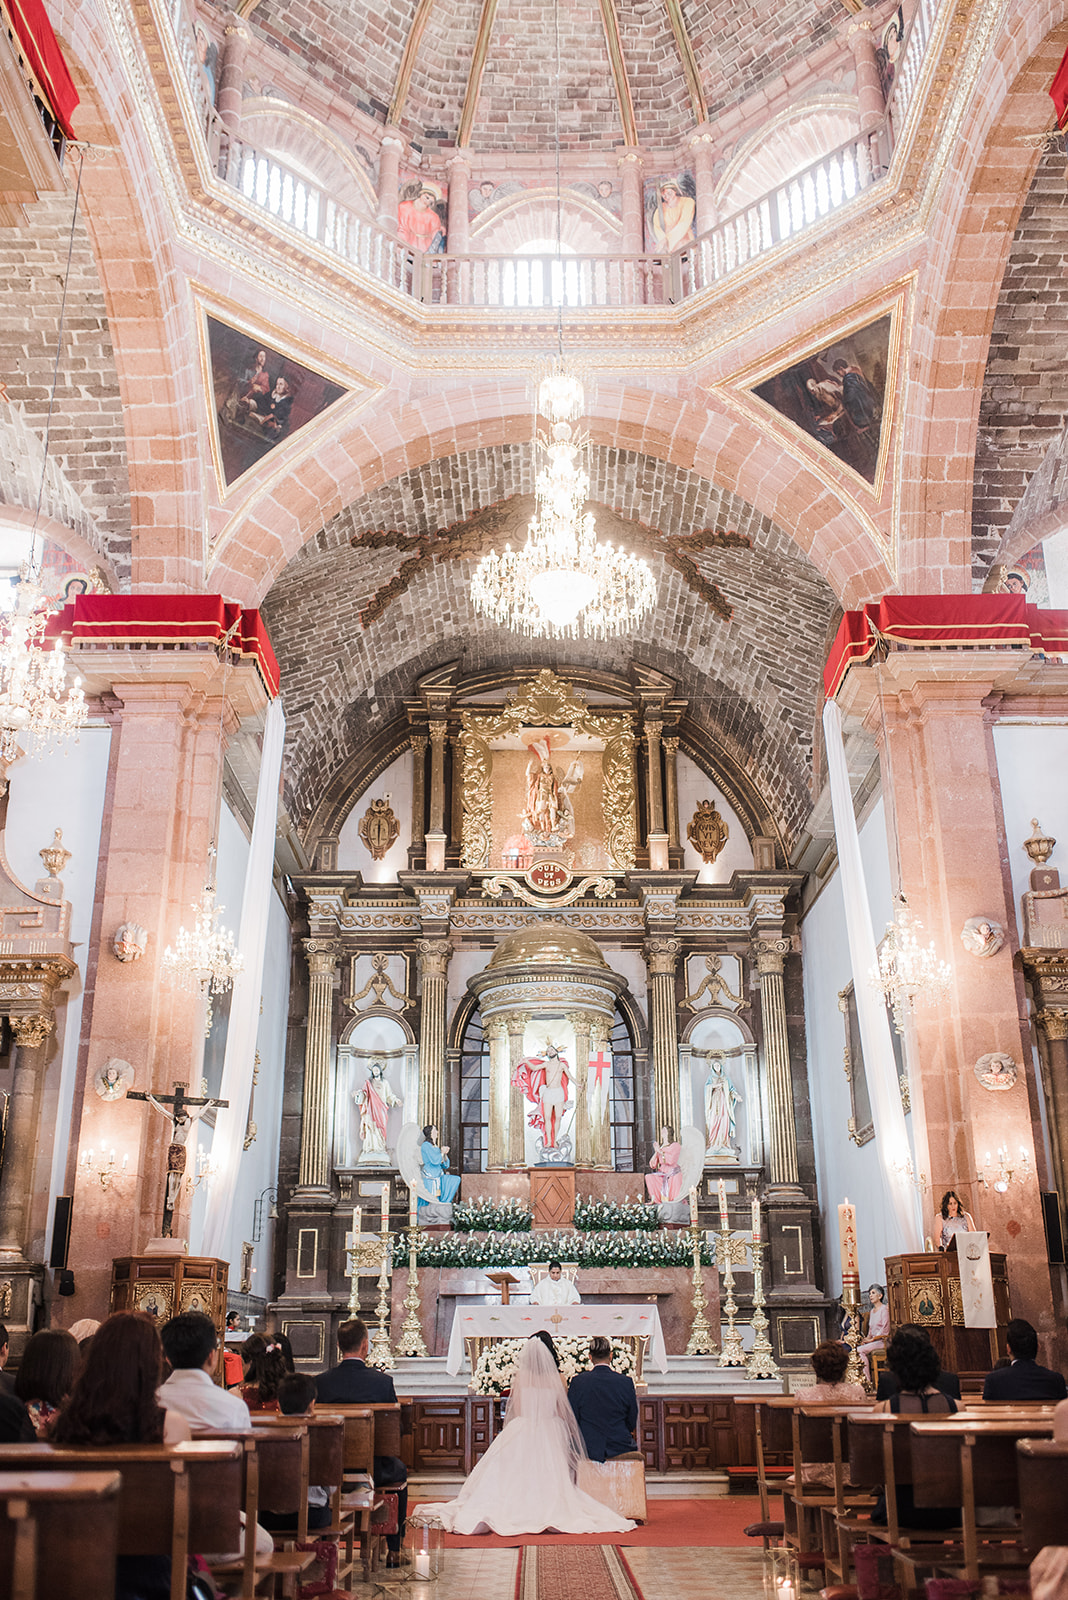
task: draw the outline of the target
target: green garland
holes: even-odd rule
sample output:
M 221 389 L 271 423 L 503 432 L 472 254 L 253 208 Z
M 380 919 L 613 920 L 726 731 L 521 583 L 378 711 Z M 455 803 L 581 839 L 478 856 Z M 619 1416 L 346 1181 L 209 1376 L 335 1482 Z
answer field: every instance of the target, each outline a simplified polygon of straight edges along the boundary
M 449 1235 L 422 1241 L 418 1253 L 418 1266 L 429 1268 L 453 1268 L 504 1269 L 557 1258 L 587 1268 L 599 1267 L 620 1268 L 628 1267 L 693 1266 L 692 1244 L 688 1233 L 585 1233 L 519 1233 L 480 1235 Z M 706 1240 L 702 1234 L 701 1257 L 703 1265 L 713 1264 Z M 408 1247 L 406 1234 L 399 1243 L 405 1255 Z
M 454 1204 L 452 1216 L 452 1229 L 460 1233 L 480 1232 L 518 1233 L 531 1231 L 533 1221 L 532 1212 L 518 1200 L 511 1197 L 499 1204 L 488 1198 L 480 1196 L 478 1200 Z
M 658 1207 L 652 1202 L 638 1201 L 621 1204 L 606 1200 L 596 1200 L 591 1196 L 576 1198 L 574 1213 L 574 1228 L 585 1232 L 656 1231 L 660 1225 Z

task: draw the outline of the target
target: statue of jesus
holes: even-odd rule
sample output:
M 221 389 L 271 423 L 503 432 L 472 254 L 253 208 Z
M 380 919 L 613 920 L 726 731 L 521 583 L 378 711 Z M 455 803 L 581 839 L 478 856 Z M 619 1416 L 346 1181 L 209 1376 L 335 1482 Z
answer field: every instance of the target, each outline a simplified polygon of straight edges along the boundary
M 523 1091 L 525 1099 L 536 1108 L 528 1115 L 528 1123 L 540 1131 L 544 1148 L 551 1149 L 557 1146 L 563 1115 L 568 1105 L 569 1084 L 573 1075 L 565 1056 L 548 1038 L 543 1048 L 544 1055 L 521 1059 L 514 1069 L 512 1083 Z
M 359 1161 L 381 1163 L 381 1158 L 386 1157 L 386 1132 L 389 1109 L 401 1103 L 384 1076 L 384 1068 L 380 1062 L 374 1062 L 366 1081 L 353 1095 L 360 1114 L 360 1134 L 363 1145 Z

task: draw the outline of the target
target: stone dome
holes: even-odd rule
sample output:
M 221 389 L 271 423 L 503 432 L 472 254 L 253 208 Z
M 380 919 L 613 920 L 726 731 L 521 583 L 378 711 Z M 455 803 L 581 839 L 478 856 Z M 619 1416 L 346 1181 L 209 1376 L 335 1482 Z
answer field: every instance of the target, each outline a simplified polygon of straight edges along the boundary
M 546 964 L 589 967 L 607 970 L 607 964 L 595 940 L 588 935 L 558 922 L 545 922 L 509 935 L 498 945 L 488 964 L 488 969 Z

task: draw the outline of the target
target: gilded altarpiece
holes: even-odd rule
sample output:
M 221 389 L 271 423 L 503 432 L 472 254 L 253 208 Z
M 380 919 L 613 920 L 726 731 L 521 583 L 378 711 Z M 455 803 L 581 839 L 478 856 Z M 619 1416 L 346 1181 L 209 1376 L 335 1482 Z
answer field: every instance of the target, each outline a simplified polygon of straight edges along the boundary
M 635 866 L 637 844 L 635 734 L 632 712 L 589 706 L 582 693 L 547 669 L 508 699 L 503 709 L 467 709 L 461 713 L 463 762 L 461 862 L 467 870 L 524 870 L 536 860 L 557 860 L 573 871 L 626 872 Z

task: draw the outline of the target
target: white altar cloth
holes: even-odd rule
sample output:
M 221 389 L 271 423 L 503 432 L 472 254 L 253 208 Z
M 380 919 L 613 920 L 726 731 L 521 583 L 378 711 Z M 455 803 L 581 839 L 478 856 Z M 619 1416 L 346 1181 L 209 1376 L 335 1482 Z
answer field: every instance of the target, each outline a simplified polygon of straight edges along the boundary
M 526 1304 L 461 1306 L 455 1311 L 446 1364 L 449 1374 L 459 1374 L 465 1358 L 465 1338 L 472 1336 L 503 1338 L 528 1336 L 545 1329 L 554 1336 L 575 1337 L 649 1335 L 648 1360 L 661 1372 L 668 1372 L 667 1354 L 658 1310 L 654 1304 L 602 1304 L 588 1302 L 572 1306 L 541 1306 Z

